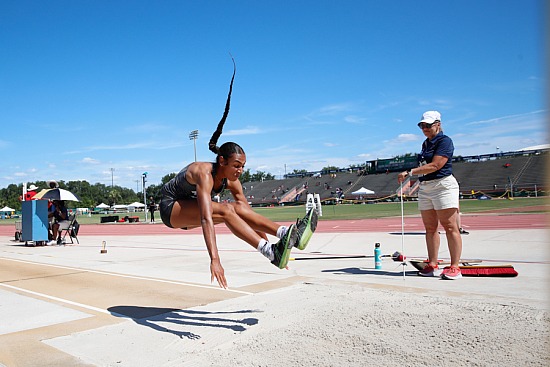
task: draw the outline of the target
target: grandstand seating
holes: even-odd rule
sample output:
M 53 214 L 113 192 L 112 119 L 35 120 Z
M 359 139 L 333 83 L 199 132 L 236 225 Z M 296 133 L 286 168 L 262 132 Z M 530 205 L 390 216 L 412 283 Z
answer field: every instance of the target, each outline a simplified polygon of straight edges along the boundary
M 320 177 L 296 177 L 279 180 L 272 180 L 260 182 L 248 182 L 243 184 L 245 195 L 252 204 L 261 205 L 277 204 L 284 195 L 294 188 L 299 189 L 307 184 L 307 190 L 302 193 L 299 201 L 303 203 L 306 199 L 306 193 L 318 193 L 322 201 L 335 197 L 336 188 L 341 188 L 344 193 L 345 199 L 358 199 L 350 194 L 362 187 L 375 191 L 375 195 L 368 195 L 364 199 L 384 198 L 394 195 L 399 186 L 397 182 L 397 172 L 373 174 L 360 174 L 356 172 L 339 172 L 335 174 L 325 174 Z M 548 154 L 538 155 L 518 155 L 477 161 L 473 160 L 457 162 L 453 162 L 453 172 L 460 184 L 461 194 L 468 195 L 472 190 L 476 192 L 503 192 L 508 189 L 511 182 L 515 190 L 524 189 L 534 190 L 535 184 L 539 189 L 545 187 L 545 172 L 547 165 L 546 161 Z M 230 195 L 225 194 L 221 199 L 231 199 Z
M 467 162 L 453 163 L 453 172 L 459 182 L 461 187 L 461 191 L 468 190 L 482 191 L 487 190 L 491 191 L 495 189 L 494 185 L 496 185 L 496 190 L 502 190 L 509 187 L 510 183 L 516 187 L 526 186 L 531 187 L 537 185 L 541 188 L 545 183 L 545 167 L 547 155 L 530 156 L 518 156 L 478 162 Z

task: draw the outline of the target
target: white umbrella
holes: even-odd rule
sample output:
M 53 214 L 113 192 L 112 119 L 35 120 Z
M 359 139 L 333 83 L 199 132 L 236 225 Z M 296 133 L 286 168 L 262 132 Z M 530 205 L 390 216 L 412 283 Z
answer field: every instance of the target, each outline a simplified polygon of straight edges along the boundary
M 36 199 L 42 199 L 59 200 L 76 201 L 80 201 L 80 198 L 71 192 L 64 189 L 57 188 L 55 189 L 45 189 L 36 194 L 33 198 Z
M 362 187 L 358 190 L 351 193 L 353 195 L 364 195 L 375 194 L 375 192 L 366 188 Z
M 16 210 L 9 207 L 5 206 L 4 208 L 0 209 L 0 212 L 13 212 Z

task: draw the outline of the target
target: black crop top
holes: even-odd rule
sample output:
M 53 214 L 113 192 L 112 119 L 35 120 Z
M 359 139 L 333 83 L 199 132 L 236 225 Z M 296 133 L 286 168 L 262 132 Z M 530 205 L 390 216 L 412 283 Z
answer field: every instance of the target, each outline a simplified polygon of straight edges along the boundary
M 197 199 L 196 185 L 191 184 L 186 180 L 186 175 L 189 165 L 182 169 L 179 173 L 162 187 L 161 191 L 164 196 L 169 196 L 177 200 L 180 199 Z M 218 194 L 226 188 L 227 184 L 227 180 L 225 177 L 222 181 L 222 185 L 218 188 L 212 188 L 211 196 Z M 212 177 L 214 178 L 218 166 L 217 163 L 212 163 Z

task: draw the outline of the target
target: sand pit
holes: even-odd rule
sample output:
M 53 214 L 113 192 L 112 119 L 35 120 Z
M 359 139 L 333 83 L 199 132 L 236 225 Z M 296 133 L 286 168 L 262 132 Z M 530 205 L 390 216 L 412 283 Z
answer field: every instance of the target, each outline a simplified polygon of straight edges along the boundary
M 430 292 L 408 292 L 374 289 L 362 286 L 337 284 L 304 284 L 293 288 L 250 297 L 249 308 L 258 310 L 257 314 L 251 313 L 247 317 L 259 316 L 259 322 L 222 345 L 204 345 L 205 349 L 189 361 L 188 366 L 217 366 L 222 360 L 224 366 L 371 366 L 442 366 L 446 365 L 463 366 L 542 366 L 550 364 L 549 349 L 548 312 L 520 305 L 495 303 L 489 301 L 469 300 L 467 296 L 447 296 Z M 207 306 L 204 310 L 234 309 L 231 304 L 237 299 Z M 183 343 L 201 343 L 197 340 Z
M 80 354 L 82 360 L 100 366 L 131 366 L 135 365 L 180 366 L 270 366 L 424 366 L 546 366 L 550 364 L 549 349 L 548 312 L 534 307 L 483 298 L 472 299 L 468 294 L 422 290 L 400 287 L 391 288 L 333 282 L 312 282 L 254 295 L 241 297 L 187 310 L 183 310 L 137 322 L 133 321 L 70 337 L 50 341 L 47 343 L 77 355 L 83 344 L 104 350 L 104 355 Z M 124 349 L 119 342 L 112 343 L 114 337 L 121 338 Z M 153 342 L 148 333 L 157 332 Z
M 470 300 L 467 295 L 445 295 L 441 293 L 374 289 L 362 286 L 337 284 L 322 284 L 316 283 L 250 297 L 249 308 L 261 310 L 258 324 L 241 333 L 238 337 L 222 345 L 205 345 L 205 349 L 187 365 L 216 366 L 222 360 L 224 366 L 423 366 L 497 366 L 549 366 L 549 317 L 546 311 L 529 307 L 486 300 Z M 223 308 L 230 307 L 236 300 L 224 302 Z M 222 304 L 210 305 L 207 309 L 219 309 Z

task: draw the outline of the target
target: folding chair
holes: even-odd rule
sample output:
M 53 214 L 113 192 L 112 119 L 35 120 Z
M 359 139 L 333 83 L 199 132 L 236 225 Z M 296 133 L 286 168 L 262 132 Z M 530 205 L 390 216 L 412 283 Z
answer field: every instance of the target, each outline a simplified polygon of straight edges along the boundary
M 73 238 L 76 239 L 78 245 L 79 243 L 78 237 L 77 237 L 80 225 L 77 221 L 76 218 L 76 214 L 70 214 L 68 220 L 69 224 L 65 226 L 60 227 L 61 235 L 61 243 L 65 244 L 66 243 L 65 239 L 68 234 L 72 245 L 73 243 L 74 245 Z

